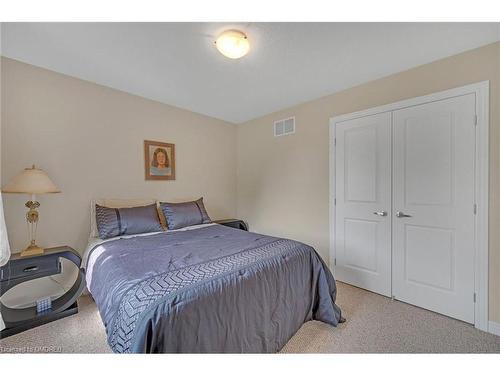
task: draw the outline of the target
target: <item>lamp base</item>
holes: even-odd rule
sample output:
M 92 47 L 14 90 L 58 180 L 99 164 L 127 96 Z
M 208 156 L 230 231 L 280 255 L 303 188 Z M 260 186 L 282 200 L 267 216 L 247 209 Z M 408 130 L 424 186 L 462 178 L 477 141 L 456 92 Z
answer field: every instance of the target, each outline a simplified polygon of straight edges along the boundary
M 28 256 L 39 255 L 44 253 L 44 249 L 36 245 L 30 245 L 20 253 L 20 256 L 23 257 Z

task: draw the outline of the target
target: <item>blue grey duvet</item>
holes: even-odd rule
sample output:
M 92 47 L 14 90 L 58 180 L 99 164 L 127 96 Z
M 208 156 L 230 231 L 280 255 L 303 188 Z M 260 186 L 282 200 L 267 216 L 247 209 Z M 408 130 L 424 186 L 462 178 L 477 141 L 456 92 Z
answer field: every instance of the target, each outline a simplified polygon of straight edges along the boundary
M 188 231 L 170 232 L 109 241 L 93 249 L 89 257 L 87 280 L 91 280 L 88 287 L 97 305 L 106 329 L 109 344 L 114 352 L 157 353 L 187 352 L 224 353 L 271 353 L 279 351 L 305 322 L 314 319 L 336 326 L 342 314 L 335 303 L 336 287 L 332 274 L 314 249 L 299 242 L 252 233 L 219 225 L 214 225 Z

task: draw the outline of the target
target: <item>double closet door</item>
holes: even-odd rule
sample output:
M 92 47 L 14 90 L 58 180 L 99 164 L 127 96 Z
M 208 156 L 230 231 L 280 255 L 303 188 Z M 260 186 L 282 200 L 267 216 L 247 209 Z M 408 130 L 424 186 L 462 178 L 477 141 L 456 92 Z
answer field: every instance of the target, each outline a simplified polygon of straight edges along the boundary
M 335 275 L 337 279 L 378 293 L 468 322 L 474 323 L 474 212 L 475 94 L 470 94 L 337 123 L 335 133 L 336 140 L 335 157 Z

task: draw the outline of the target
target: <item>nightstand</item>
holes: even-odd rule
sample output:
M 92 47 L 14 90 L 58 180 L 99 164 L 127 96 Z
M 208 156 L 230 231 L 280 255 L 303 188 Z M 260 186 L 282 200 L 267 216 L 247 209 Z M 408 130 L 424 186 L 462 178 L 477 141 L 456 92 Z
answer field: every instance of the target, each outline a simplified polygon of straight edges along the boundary
M 75 250 L 67 246 L 44 249 L 44 253 L 40 255 L 21 257 L 17 254 L 13 255 L 7 264 L 0 268 L 0 297 L 10 289 L 19 284 L 32 280 L 61 273 L 61 259 L 66 259 L 73 263 L 78 269 L 78 275 L 76 281 L 68 291 L 56 299 L 52 301 L 52 309 L 39 314 L 35 306 L 17 309 L 7 307 L 0 303 L 1 312 L 6 328 L 0 332 L 0 338 L 4 338 L 31 328 L 77 313 L 78 311 L 77 299 L 82 292 L 85 286 L 84 271 L 80 268 L 81 262 L 81 257 Z
M 243 230 L 248 231 L 248 227 L 246 223 L 242 220 L 236 219 L 225 219 L 223 220 L 215 220 L 214 222 L 222 225 L 234 228 Z

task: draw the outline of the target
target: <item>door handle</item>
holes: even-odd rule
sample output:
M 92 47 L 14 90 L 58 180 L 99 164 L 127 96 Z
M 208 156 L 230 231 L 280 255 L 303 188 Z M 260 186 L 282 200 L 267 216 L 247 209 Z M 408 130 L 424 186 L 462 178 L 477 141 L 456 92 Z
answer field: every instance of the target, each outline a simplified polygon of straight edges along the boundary
M 399 211 L 396 212 L 396 217 L 401 218 L 408 217 L 412 217 L 411 215 L 405 214 L 403 213 L 405 212 Z
M 376 211 L 372 213 L 379 216 L 387 216 L 387 212 L 385 211 Z

